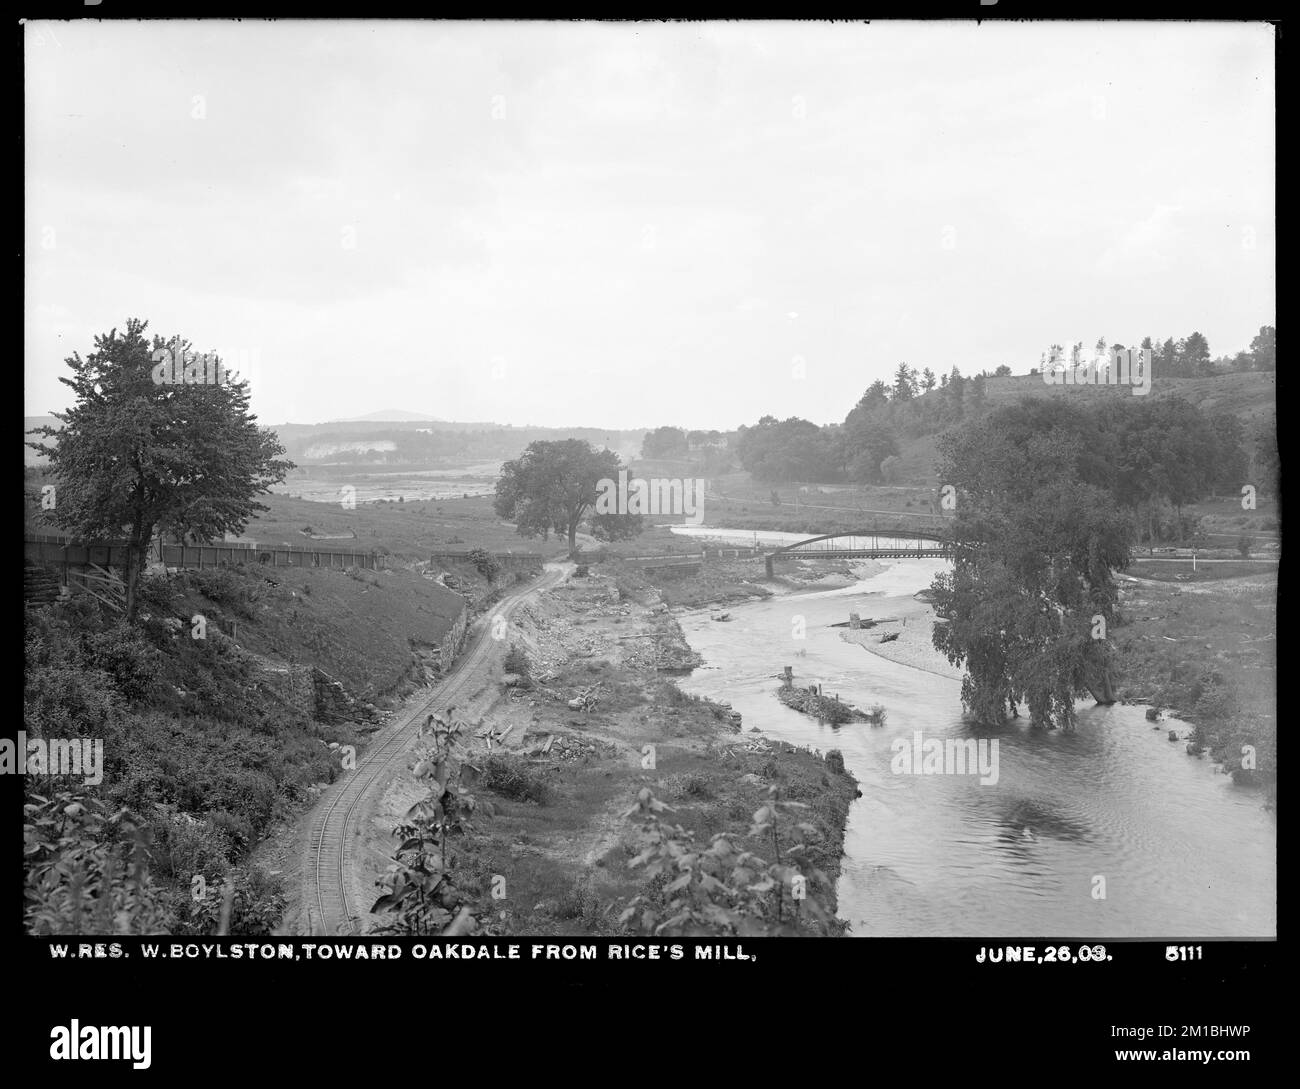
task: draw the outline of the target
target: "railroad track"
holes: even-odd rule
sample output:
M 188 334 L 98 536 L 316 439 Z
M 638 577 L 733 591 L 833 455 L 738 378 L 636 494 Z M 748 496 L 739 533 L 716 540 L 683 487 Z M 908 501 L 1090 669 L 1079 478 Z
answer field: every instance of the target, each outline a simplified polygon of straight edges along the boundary
M 475 626 L 477 630 L 452 670 L 427 700 L 406 712 L 369 748 L 356 767 L 335 786 L 334 796 L 318 816 L 311 830 L 308 870 L 315 887 L 309 906 L 309 932 L 327 934 L 359 934 L 366 908 L 354 904 L 350 882 L 354 865 L 353 845 L 360 837 L 357 823 L 365 802 L 373 790 L 383 787 L 419 734 L 413 727 L 431 713 L 456 705 L 469 691 L 494 649 L 490 633 L 493 617 L 508 618 L 528 598 L 559 583 L 567 573 L 563 570 L 547 572 L 538 583 L 507 598 Z

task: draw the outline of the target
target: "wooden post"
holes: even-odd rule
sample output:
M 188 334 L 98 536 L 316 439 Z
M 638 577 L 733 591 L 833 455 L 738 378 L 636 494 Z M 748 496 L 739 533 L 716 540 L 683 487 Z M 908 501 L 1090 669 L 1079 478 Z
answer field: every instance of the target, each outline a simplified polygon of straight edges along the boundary
M 783 687 L 788 688 L 792 687 L 793 680 L 792 671 L 792 666 L 786 665 L 783 670 Z

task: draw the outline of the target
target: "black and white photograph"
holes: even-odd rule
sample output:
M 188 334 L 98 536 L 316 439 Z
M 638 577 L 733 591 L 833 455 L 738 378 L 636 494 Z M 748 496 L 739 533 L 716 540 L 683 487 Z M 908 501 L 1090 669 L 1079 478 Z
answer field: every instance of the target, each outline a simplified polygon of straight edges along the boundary
M 1128 953 L 1195 973 L 1220 944 L 1277 939 L 1277 634 L 1281 523 L 1276 376 L 1276 24 L 1259 21 L 993 20 L 994 4 L 956 21 L 698 21 L 109 18 L 109 3 L 22 25 L 24 527 L 22 717 L 0 756 L 23 790 L 22 941 L 72 957 L 100 942 L 139 958 L 377 959 L 520 955 L 568 969 L 589 955 L 631 983 L 643 958 L 728 961 L 709 970 L 755 981 L 775 956 L 867 956 L 880 939 L 962 939 L 962 966 L 989 974 L 1097 976 Z M 50 1057 L 143 1059 L 127 1045 L 64 1019 Z M 1251 1040 L 1180 1039 L 1116 1019 L 1110 1048 L 1244 1049 Z

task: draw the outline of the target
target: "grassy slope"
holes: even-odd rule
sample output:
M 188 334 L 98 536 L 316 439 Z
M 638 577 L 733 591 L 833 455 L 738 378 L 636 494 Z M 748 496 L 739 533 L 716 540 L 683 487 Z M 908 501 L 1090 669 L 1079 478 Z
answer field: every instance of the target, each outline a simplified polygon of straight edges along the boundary
M 455 549 L 480 547 L 493 551 L 519 551 L 561 555 L 567 548 L 553 536 L 547 541 L 523 538 L 492 511 L 492 498 L 448 499 L 401 503 L 362 504 L 349 511 L 340 505 L 314 502 L 274 494 L 262 499 L 270 509 L 249 524 L 245 534 L 261 543 L 307 547 L 313 542 L 300 531 L 309 525 L 315 534 L 356 534 L 355 540 L 317 541 L 320 548 L 378 548 L 406 561 L 428 560 L 430 553 L 439 548 Z
M 234 933 L 266 932 L 266 917 L 278 918 L 276 883 L 247 869 L 249 854 L 262 838 L 295 818 L 339 772 L 339 761 L 325 744 L 360 745 L 378 712 L 366 705 L 391 706 L 430 677 L 433 645 L 443 637 L 459 597 L 410 571 L 357 572 L 257 567 L 185 572 L 144 581 L 140 625 L 129 633 L 85 595 L 31 614 L 23 723 L 30 735 L 104 737 L 106 774 L 98 793 L 115 807 L 126 805 L 144 817 L 153 837 L 151 872 L 163 891 L 174 933 L 212 932 L 187 895 L 190 880 L 200 872 L 215 889 L 227 872 L 240 880 Z M 342 683 L 357 703 L 338 721 L 317 721 L 311 699 L 289 698 L 283 666 L 317 665 Z M 207 619 L 206 638 L 191 638 L 196 613 Z
M 1130 621 L 1112 631 L 1119 677 L 1118 694 L 1122 699 L 1145 702 L 1197 725 L 1193 745 L 1208 746 L 1211 756 L 1230 770 L 1239 768 L 1243 743 L 1257 748 L 1257 775 L 1248 778 L 1266 787 L 1270 800 L 1274 795 L 1276 778 L 1277 644 L 1277 574 L 1272 572 L 1214 578 L 1221 571 L 1233 573 L 1232 567 L 1202 568 L 1198 582 L 1148 581 L 1147 566 L 1157 569 L 1164 565 L 1143 565 L 1136 569 L 1142 581 L 1125 583 L 1121 609 Z
M 464 599 L 408 570 L 360 571 L 350 575 L 342 570 L 258 567 L 231 576 L 232 594 L 217 602 L 197 594 L 183 606 L 204 613 L 228 633 L 231 621 L 238 621 L 238 643 L 250 651 L 276 661 L 318 666 L 359 696 L 371 700 L 403 698 L 423 678 L 418 651 L 430 653 L 447 633 Z M 180 585 L 200 583 L 219 593 L 226 572 L 204 579 L 192 572 Z M 242 603 L 238 597 L 251 589 L 258 594 L 256 601 Z

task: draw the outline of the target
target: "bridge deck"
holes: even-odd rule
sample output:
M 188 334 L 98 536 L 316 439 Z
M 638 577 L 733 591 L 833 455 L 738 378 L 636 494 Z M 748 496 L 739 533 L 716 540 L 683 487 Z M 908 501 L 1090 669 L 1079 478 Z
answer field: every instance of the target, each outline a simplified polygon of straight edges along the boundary
M 795 548 L 772 553 L 777 557 L 856 558 L 934 557 L 948 556 L 948 550 L 939 547 L 929 548 L 877 548 L 855 549 L 801 549 Z

